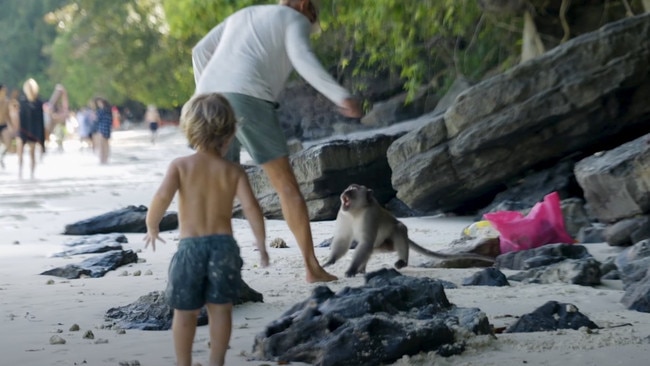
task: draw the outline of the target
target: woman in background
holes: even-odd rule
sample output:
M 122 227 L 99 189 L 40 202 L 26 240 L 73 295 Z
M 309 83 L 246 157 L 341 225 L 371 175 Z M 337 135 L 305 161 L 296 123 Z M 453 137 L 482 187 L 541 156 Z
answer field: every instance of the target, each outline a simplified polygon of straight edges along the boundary
M 43 103 L 39 98 L 39 87 L 36 81 L 30 78 L 23 85 L 23 90 L 24 94 L 19 101 L 19 137 L 17 145 L 17 149 L 19 168 L 19 179 L 22 179 L 24 145 L 27 145 L 29 149 L 30 161 L 30 178 L 34 179 L 36 163 L 36 144 L 41 145 L 42 151 L 45 152 L 45 133 Z
M 109 151 L 110 153 L 109 141 L 112 129 L 113 117 L 111 107 L 107 100 L 100 98 L 95 99 L 97 131 L 96 135 L 97 145 L 99 150 L 100 164 L 104 165 L 108 163 Z

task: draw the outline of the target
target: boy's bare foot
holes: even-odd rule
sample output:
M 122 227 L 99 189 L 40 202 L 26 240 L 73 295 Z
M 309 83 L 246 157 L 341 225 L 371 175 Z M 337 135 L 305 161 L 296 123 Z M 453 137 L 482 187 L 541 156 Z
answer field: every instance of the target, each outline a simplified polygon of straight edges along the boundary
M 320 268 L 316 270 L 311 270 L 307 269 L 307 274 L 306 279 L 308 283 L 327 282 L 335 281 L 339 278 L 333 275 L 332 275 L 321 268 Z

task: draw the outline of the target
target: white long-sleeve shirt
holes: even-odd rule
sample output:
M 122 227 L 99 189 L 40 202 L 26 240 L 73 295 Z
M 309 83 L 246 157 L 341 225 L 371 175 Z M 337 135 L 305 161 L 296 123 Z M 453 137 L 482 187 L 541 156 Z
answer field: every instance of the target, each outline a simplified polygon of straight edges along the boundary
M 197 94 L 212 92 L 230 92 L 243 94 L 274 102 L 284 87 L 287 79 L 294 68 L 299 74 L 317 90 L 337 105 L 341 105 L 343 100 L 350 97 L 350 93 L 344 88 L 325 70 L 312 51 L 309 38 L 311 24 L 306 16 L 289 7 L 281 5 L 260 5 L 245 8 L 237 11 L 211 30 L 192 50 L 192 57 Z

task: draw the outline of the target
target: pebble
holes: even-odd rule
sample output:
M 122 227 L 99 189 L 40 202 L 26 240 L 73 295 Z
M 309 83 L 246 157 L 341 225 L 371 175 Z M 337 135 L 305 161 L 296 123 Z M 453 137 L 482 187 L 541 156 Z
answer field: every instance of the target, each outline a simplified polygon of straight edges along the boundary
M 133 276 L 141 276 L 141 271 L 139 270 L 137 270 L 133 272 Z
M 69 329 L 69 331 L 78 331 L 80 330 L 80 326 L 77 324 L 73 324 Z
M 65 344 L 66 342 L 66 340 L 61 337 L 57 335 L 52 335 L 54 336 L 50 337 L 49 342 L 52 345 Z
M 89 330 L 85 332 L 83 336 L 84 339 L 94 339 L 94 335 L 92 331 L 90 330 Z

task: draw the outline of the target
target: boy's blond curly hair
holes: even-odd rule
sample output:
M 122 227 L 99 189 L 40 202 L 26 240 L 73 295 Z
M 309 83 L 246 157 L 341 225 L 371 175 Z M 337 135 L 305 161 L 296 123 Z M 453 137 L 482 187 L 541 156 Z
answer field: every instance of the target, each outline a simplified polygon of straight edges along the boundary
M 203 94 L 193 96 L 183 107 L 181 113 L 181 126 L 190 144 L 193 148 L 205 151 L 215 151 L 220 153 L 222 148 L 234 134 L 236 130 L 236 121 L 234 113 L 229 103 L 221 94 L 215 93 Z

